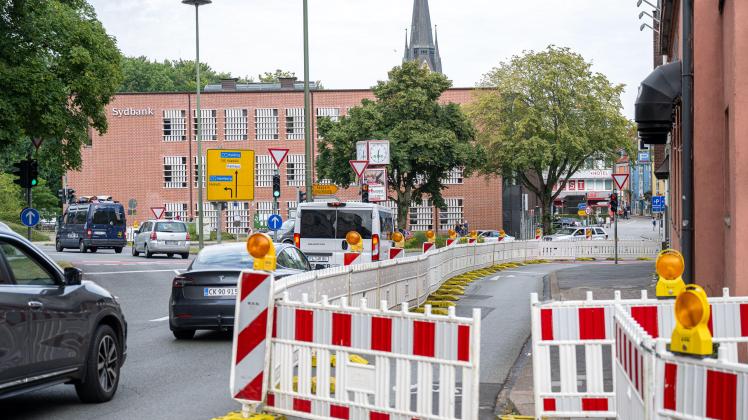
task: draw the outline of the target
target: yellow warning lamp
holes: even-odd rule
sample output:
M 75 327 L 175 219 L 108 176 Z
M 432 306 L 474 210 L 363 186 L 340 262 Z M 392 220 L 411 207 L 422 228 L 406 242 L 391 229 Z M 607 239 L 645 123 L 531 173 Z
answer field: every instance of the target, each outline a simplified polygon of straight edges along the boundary
M 685 264 L 682 254 L 674 249 L 668 249 L 660 252 L 656 260 L 656 271 L 658 275 L 658 282 L 656 288 L 656 296 L 659 298 L 675 298 L 684 290 L 685 284 L 681 276 L 684 272 Z
M 255 233 L 248 238 L 246 246 L 247 250 L 254 260 L 253 269 L 272 272 L 276 269 L 276 257 L 275 248 L 271 239 L 266 233 Z
M 708 356 L 714 353 L 712 337 L 708 327 L 708 322 L 710 318 L 710 308 L 705 291 L 699 285 L 687 285 L 675 300 L 675 312 L 676 326 L 671 337 L 670 352 L 688 355 L 701 356 Z
M 506 233 L 502 228 L 499 232 L 499 236 L 502 240 L 503 239 L 506 237 Z
M 363 251 L 363 244 L 361 236 L 357 231 L 349 231 L 346 235 L 346 241 L 349 245 L 349 252 L 357 252 L 359 253 Z
M 138 229 L 140 225 L 138 221 L 136 219 L 133 223 L 133 227 L 134 229 Z
M 449 239 L 453 240 L 457 238 L 457 234 L 455 230 L 451 229 L 450 228 L 448 232 L 449 238 Z
M 476 239 L 478 235 L 476 230 L 472 230 L 474 231 L 470 231 L 469 236 L 474 239 Z
M 405 243 L 405 239 L 403 234 L 399 232 L 393 232 L 391 238 L 394 243 L 395 248 L 404 248 Z
M 428 230 L 425 234 L 428 243 L 435 243 L 435 235 L 433 231 L 432 230 Z

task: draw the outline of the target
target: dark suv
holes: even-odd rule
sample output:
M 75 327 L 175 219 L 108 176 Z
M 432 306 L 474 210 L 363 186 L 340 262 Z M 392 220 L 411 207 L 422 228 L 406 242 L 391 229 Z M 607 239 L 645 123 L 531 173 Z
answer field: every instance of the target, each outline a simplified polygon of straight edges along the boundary
M 13 232 L 4 224 L 0 222 L 0 399 L 28 391 L 60 383 L 74 383 L 79 398 L 85 402 L 102 402 L 110 400 L 117 390 L 121 367 L 125 359 L 127 326 L 119 304 L 113 295 L 95 283 L 81 280 L 82 272 L 75 268 L 60 269 L 58 265 L 27 240 Z

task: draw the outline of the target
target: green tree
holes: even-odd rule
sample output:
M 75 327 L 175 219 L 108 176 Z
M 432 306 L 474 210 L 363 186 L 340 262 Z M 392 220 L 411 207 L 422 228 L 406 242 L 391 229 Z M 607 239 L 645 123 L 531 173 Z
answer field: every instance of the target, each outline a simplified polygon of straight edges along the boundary
M 138 57 L 122 57 L 123 82 L 119 88 L 119 92 L 190 92 L 196 90 L 195 60 L 164 60 L 163 62 L 153 61 L 144 56 Z M 205 63 L 200 63 L 201 85 L 218 83 L 223 79 L 233 78 L 232 74 L 225 72 L 217 72 Z M 252 79 L 240 79 L 240 82 L 251 82 Z
M 467 176 L 472 171 L 478 161 L 479 150 L 475 148 L 473 126 L 456 103 L 440 104 L 437 100 L 452 84 L 444 75 L 432 72 L 415 62 L 408 62 L 389 71 L 389 81 L 380 81 L 373 89 L 377 101 L 363 100 L 361 106 L 352 108 L 349 115 L 336 122 L 321 118 L 319 124 L 320 139 L 317 163 L 318 177 L 330 179 L 338 185 L 347 186 L 354 182 L 355 175 L 347 162 L 356 156 L 356 141 L 367 139 L 387 139 L 390 143 L 391 162 L 388 168 L 388 182 L 398 206 L 398 226 L 406 226 L 408 210 L 412 203 L 426 196 L 432 199 L 435 205 L 440 207 L 445 205 L 440 192 L 444 187 L 443 180 L 453 168 L 464 167 Z
M 101 134 L 107 130 L 107 122 L 104 107 L 110 102 L 121 79 L 120 62 L 121 56 L 114 39 L 109 36 L 97 19 L 93 8 L 83 0 L 5 0 L 0 7 L 0 154 L 5 154 L 19 143 L 28 143 L 30 138 L 44 138 L 45 153 L 56 158 L 63 168 L 78 168 L 81 162 L 80 147 L 87 139 L 90 126 Z
M 484 76 L 479 90 L 468 112 L 479 131 L 477 137 L 486 150 L 485 171 L 515 178 L 537 195 L 542 206 L 543 224 L 546 231 L 551 229 L 550 207 L 571 176 L 579 170 L 590 156 L 612 161 L 621 149 L 632 147 L 628 133 L 631 124 L 621 113 L 621 96 L 624 86 L 612 84 L 603 74 L 592 72 L 591 65 L 580 55 L 566 48 L 550 46 L 541 52 L 529 52 L 502 63 Z M 553 192 L 554 184 L 561 187 Z
M 274 72 L 265 72 L 262 74 L 258 75 L 260 82 L 265 83 L 277 83 L 280 78 L 295 77 L 295 73 L 290 71 L 285 71 L 277 68 Z

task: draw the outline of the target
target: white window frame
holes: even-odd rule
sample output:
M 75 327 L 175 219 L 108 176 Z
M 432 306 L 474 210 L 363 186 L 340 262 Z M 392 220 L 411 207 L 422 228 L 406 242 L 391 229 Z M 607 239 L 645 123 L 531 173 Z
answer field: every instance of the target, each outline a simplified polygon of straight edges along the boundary
M 275 168 L 275 164 L 270 155 L 255 155 L 255 187 L 272 187 L 272 179 Z
M 196 188 L 198 187 L 198 175 L 197 156 L 193 156 L 193 187 Z M 205 188 L 206 172 L 206 157 L 202 155 L 202 187 Z
M 409 209 L 408 219 L 411 231 L 425 231 L 433 228 L 433 207 L 431 204 L 430 200 L 420 203 L 414 202 Z M 414 219 L 416 223 L 413 223 Z
M 163 141 L 168 142 L 177 142 L 186 141 L 186 111 L 181 109 L 163 109 L 162 127 Z M 167 123 L 169 128 L 167 129 Z
M 273 205 L 273 201 L 255 201 L 256 208 L 255 213 L 257 215 L 261 225 L 267 227 L 267 221 L 270 215 L 274 214 Z
M 340 115 L 340 108 L 330 107 L 318 107 L 317 110 L 317 116 L 318 122 L 320 117 L 328 117 L 331 121 L 335 122 L 339 121 Z
M 288 155 L 286 159 L 286 185 L 294 187 L 305 187 L 305 155 Z
M 212 202 L 204 202 L 203 205 L 204 212 L 203 221 L 203 232 L 206 237 L 210 239 L 210 232 L 212 232 L 216 229 L 217 223 L 217 219 L 218 211 Z M 194 204 L 195 213 L 195 217 L 199 217 L 199 209 L 198 204 L 196 201 Z
M 442 181 L 446 185 L 456 185 L 464 183 L 464 167 L 455 167 L 448 172 L 447 177 Z
M 275 140 L 279 139 L 278 114 L 278 108 L 257 108 L 255 111 L 255 133 L 256 140 Z
M 439 216 L 440 230 L 444 230 L 453 229 L 456 225 L 464 220 L 464 198 L 444 198 L 446 209 L 439 209 Z
M 163 170 L 164 188 L 175 189 L 187 188 L 187 157 L 183 156 L 164 156 L 163 161 Z
M 396 229 L 397 227 L 398 229 L 398 206 L 396 201 L 394 200 L 389 199 L 382 203 L 380 203 L 384 206 L 392 210 L 393 214 L 393 223 Z
M 287 220 L 291 220 L 296 218 L 296 210 L 298 207 L 298 202 L 296 201 L 288 201 L 287 204 Z
M 229 108 L 224 110 L 224 137 L 226 141 L 242 141 L 248 139 L 248 110 L 245 108 Z
M 286 112 L 285 122 L 286 138 L 289 140 L 300 140 L 304 139 L 305 122 L 304 117 L 304 108 L 286 108 L 285 112 Z
M 214 109 L 201 109 L 201 130 L 202 132 L 201 141 L 217 141 L 217 111 Z M 197 125 L 196 110 L 193 109 L 192 115 L 193 123 L 193 132 L 197 137 Z
M 246 234 L 248 233 L 248 228 L 253 228 L 253 220 L 251 212 L 251 202 L 232 202 L 227 205 L 225 216 L 225 221 L 226 231 L 235 235 Z M 234 226 L 234 217 L 239 216 L 239 226 Z
M 162 216 L 166 219 L 187 221 L 188 217 L 188 203 L 165 203 L 164 205 L 165 209 L 164 216 Z M 179 217 L 177 220 L 177 216 Z

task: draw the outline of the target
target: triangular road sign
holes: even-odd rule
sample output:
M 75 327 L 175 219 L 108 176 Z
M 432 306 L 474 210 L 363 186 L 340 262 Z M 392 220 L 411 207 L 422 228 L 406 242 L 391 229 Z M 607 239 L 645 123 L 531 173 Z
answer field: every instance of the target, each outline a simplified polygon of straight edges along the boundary
M 629 174 L 628 174 L 622 173 L 624 174 L 612 174 L 613 179 L 615 183 L 619 190 L 623 190 L 623 188 L 629 177 Z
M 350 160 L 349 162 L 354 171 L 359 178 L 360 178 L 366 169 L 368 165 L 368 162 L 363 160 Z
M 267 148 L 270 154 L 277 167 L 280 167 L 283 162 L 288 154 L 290 149 L 280 148 Z
M 161 219 L 165 211 L 165 207 L 152 207 L 151 210 L 156 219 Z

